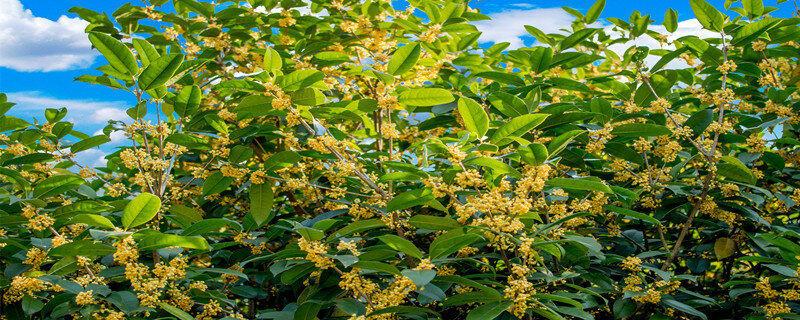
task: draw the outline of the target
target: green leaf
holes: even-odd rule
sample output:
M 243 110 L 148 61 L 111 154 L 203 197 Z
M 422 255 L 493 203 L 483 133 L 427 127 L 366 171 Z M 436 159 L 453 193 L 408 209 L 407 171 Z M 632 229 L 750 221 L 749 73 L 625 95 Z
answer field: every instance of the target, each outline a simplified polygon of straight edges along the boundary
M 467 315 L 466 320 L 491 320 L 496 318 L 511 306 L 513 302 L 506 300 L 499 301 L 492 301 L 477 307 L 471 310 Z
M 77 214 L 71 218 L 66 224 L 76 224 L 80 223 L 95 227 L 103 228 L 108 229 L 114 229 L 115 227 L 112 221 L 105 217 L 97 214 Z
M 562 151 L 567 147 L 569 143 L 579 136 L 587 131 L 581 130 L 571 130 L 560 135 L 555 138 L 549 143 L 547 147 L 547 151 L 549 155 L 548 158 L 552 158 Z
M 708 320 L 707 316 L 703 313 L 692 307 L 676 300 L 670 299 L 666 299 L 661 302 L 664 305 L 685 313 L 698 317 L 704 320 Z
M 196 85 L 189 86 L 183 87 L 179 93 L 176 97 L 173 103 L 173 107 L 175 111 L 179 116 L 184 117 L 192 115 L 197 111 L 202 101 L 202 90 Z
M 736 248 L 736 244 L 734 240 L 730 238 L 725 237 L 721 237 L 716 240 L 714 246 L 714 252 L 718 260 L 721 260 L 731 256 L 734 254 Z
M 278 52 L 272 47 L 268 46 L 265 51 L 263 61 L 263 67 L 266 71 L 271 72 L 280 71 L 282 67 L 282 58 Z
M 660 221 L 646 214 L 631 210 L 611 205 L 606 205 L 604 208 L 607 210 L 626 216 L 632 218 L 640 220 L 656 225 L 660 225 L 661 223 Z
M 218 171 L 206 178 L 203 187 L 203 196 L 215 194 L 225 191 L 234 181 L 232 177 L 228 177 L 224 176 L 221 172 Z
M 55 257 L 72 257 L 77 256 L 96 257 L 103 256 L 114 253 L 117 250 L 112 246 L 90 240 L 75 240 L 77 241 L 70 242 L 51 249 L 48 254 Z
M 320 71 L 309 69 L 301 69 L 293 72 L 279 79 L 278 83 L 282 89 L 289 92 L 298 90 L 309 87 L 324 79 L 324 74 Z
M 266 221 L 267 223 L 271 213 L 274 201 L 274 192 L 271 184 L 266 183 L 264 184 L 255 184 L 250 186 L 250 211 L 257 225 L 263 225 Z
M 274 154 L 267 159 L 264 163 L 264 170 L 269 171 L 275 169 L 275 170 L 286 167 L 291 166 L 300 161 L 301 157 L 297 152 L 291 151 L 282 151 Z
M 418 288 L 422 288 L 426 286 L 430 281 L 434 279 L 436 275 L 436 270 L 421 270 L 407 269 L 402 271 L 402 275 L 410 279 Z
M 368 219 L 366 220 L 357 220 L 338 230 L 334 234 L 335 237 L 340 237 L 348 235 L 354 233 L 358 233 L 377 228 L 384 227 L 385 223 L 379 219 Z
M 783 19 L 773 18 L 764 18 L 764 19 L 754 22 L 748 24 L 738 29 L 733 38 L 734 39 L 730 42 L 734 45 L 740 45 L 748 43 L 753 41 L 772 28 L 780 23 Z
M 308 87 L 310 88 L 305 88 L 292 92 L 289 94 L 294 104 L 305 106 L 316 106 L 324 103 L 326 97 L 322 92 L 317 89 Z
M 105 135 L 94 136 L 77 142 L 70 146 L 71 153 L 76 153 L 82 151 L 87 150 L 91 148 L 97 147 L 103 144 L 111 141 L 109 137 Z
M 186 236 L 201 235 L 209 233 L 223 232 L 228 229 L 233 229 L 236 231 L 242 231 L 242 226 L 237 222 L 229 219 L 221 218 L 213 218 L 211 219 L 206 219 L 197 221 L 184 228 L 182 235 Z
M 490 139 L 492 143 L 502 146 L 513 142 L 513 139 L 508 139 L 512 137 L 519 137 L 533 129 L 543 122 L 548 116 L 547 114 L 526 114 L 514 118 L 501 127 L 494 133 Z
M 423 253 L 410 241 L 401 237 L 390 234 L 378 236 L 378 239 L 386 244 L 393 249 L 404 253 L 412 257 L 419 259 L 423 258 Z
M 146 91 L 147 90 L 153 89 L 165 84 L 172 77 L 182 64 L 185 56 L 181 54 L 170 54 L 159 58 L 152 62 L 149 66 L 144 69 L 138 79 L 139 88 Z
M 540 73 L 545 71 L 549 69 L 553 56 L 553 49 L 549 47 L 537 46 L 529 50 L 530 58 L 527 60 L 530 62 L 531 70 Z
M 419 42 L 414 42 L 405 45 L 397 49 L 392 56 L 388 63 L 387 70 L 388 73 L 395 76 L 403 74 L 413 68 L 419 58 L 421 49 Z
M 654 136 L 667 135 L 671 134 L 671 131 L 666 127 L 661 125 L 653 124 L 631 123 L 620 125 L 612 129 L 612 134 L 616 136 L 624 137 L 650 137 Z
M 671 8 L 666 11 L 664 18 L 663 24 L 667 31 L 671 33 L 676 31 L 677 29 L 678 14 L 676 10 L 675 10 Z
M 157 60 L 161 56 L 153 45 L 146 40 L 138 38 L 134 38 L 132 41 L 133 46 L 139 58 L 142 62 L 142 66 L 146 67 L 153 61 Z
M 35 198 L 39 198 L 40 199 L 63 194 L 70 190 L 74 189 L 85 182 L 81 177 L 74 175 L 54 175 L 41 181 L 35 186 L 33 194 Z
M 408 221 L 411 225 L 415 227 L 420 229 L 437 230 L 449 230 L 461 227 L 460 223 L 453 219 L 448 217 L 442 217 L 427 215 L 413 215 Z
M 188 313 L 179 308 L 176 307 L 164 302 L 160 302 L 159 305 L 162 309 L 166 311 L 176 317 L 180 320 L 195 320 L 195 318 Z
M 88 37 L 93 46 L 101 53 L 115 70 L 126 75 L 136 75 L 139 68 L 131 50 L 122 42 L 108 35 L 96 32 L 90 32 Z
M 489 128 L 489 118 L 482 106 L 470 98 L 463 97 L 458 100 L 458 111 L 464 122 L 466 129 L 473 133 L 476 138 L 484 137 Z
M 725 16 L 712 5 L 705 0 L 690 0 L 690 5 L 694 13 L 696 18 L 704 28 L 717 32 L 721 31 L 724 26 Z
M 161 199 L 155 195 L 145 192 L 140 194 L 127 204 L 123 211 L 122 220 L 123 227 L 126 229 L 138 226 L 148 222 L 157 214 L 161 207 Z
M 476 234 L 470 233 L 464 233 L 464 231 L 460 229 L 455 229 L 437 237 L 429 246 L 429 253 L 430 259 L 444 258 L 451 254 L 456 252 L 462 248 L 467 246 L 482 239 L 482 237 Z
M 546 185 L 553 187 L 575 190 L 594 191 L 607 193 L 611 194 L 613 192 L 610 187 L 600 180 L 599 179 L 585 178 L 552 178 L 546 182 Z
M 48 162 L 54 159 L 54 155 L 47 153 L 42 153 L 38 152 L 36 153 L 32 153 L 12 158 L 2 163 L 7 166 L 13 165 L 17 165 L 39 163 L 43 163 Z
M 490 169 L 495 176 L 506 174 L 512 177 L 518 178 L 522 176 L 516 169 L 509 165 L 499 160 L 490 157 L 482 156 L 464 161 L 464 164 L 481 166 Z
M 750 19 L 759 17 L 764 14 L 764 7 L 763 0 L 742 0 L 742 4 L 745 11 Z
M 510 94 L 501 91 L 490 94 L 488 98 L 491 104 L 499 111 L 504 115 L 508 117 L 514 117 L 524 115 L 528 113 L 527 107 L 524 101 L 520 98 L 514 95 Z
M 585 28 L 587 29 L 582 29 L 575 32 L 571 34 L 565 38 L 560 42 L 559 47 L 561 51 L 571 48 L 576 45 L 590 37 L 598 30 L 591 28 Z
M 539 29 L 533 26 L 528 25 L 524 25 L 525 30 L 531 35 L 539 42 L 546 44 L 552 47 L 554 44 L 554 40 L 545 33 Z
M 237 145 L 230 149 L 228 160 L 231 164 L 241 164 L 251 159 L 254 153 L 252 148 L 248 146 L 242 145 Z
M 147 234 L 137 241 L 138 250 L 152 250 L 169 247 L 179 247 L 189 249 L 208 250 L 209 246 L 206 240 L 200 236 L 186 236 L 170 234 L 166 234 L 157 232 L 153 232 Z
M 754 184 L 758 181 L 750 169 L 745 166 L 740 160 L 732 156 L 722 156 L 717 166 L 717 170 L 718 174 L 726 178 L 750 184 Z
M 517 155 L 518 153 L 524 162 L 534 165 L 539 165 L 545 162 L 549 157 L 548 149 L 543 144 L 539 143 L 532 143 L 525 146 L 520 146 L 517 151 Z
M 430 189 L 424 188 L 404 192 L 396 196 L 387 203 L 387 211 L 393 211 L 402 210 L 416 206 L 425 204 L 430 201 L 435 199 Z
M 49 123 L 55 123 L 61 120 L 66 116 L 68 111 L 67 108 L 62 107 L 57 109 L 53 108 L 46 108 L 45 111 L 45 117 Z
M 317 316 L 322 306 L 320 302 L 314 301 L 310 301 L 302 302 L 295 312 L 292 320 L 314 320 L 319 319 Z
M 26 295 L 22 297 L 21 306 L 24 312 L 29 316 L 42 310 L 45 304 L 40 300 L 29 295 Z
M 398 98 L 400 103 L 409 106 L 418 106 L 422 107 L 429 106 L 434 106 L 453 102 L 455 99 L 449 90 L 438 88 L 411 88 L 403 91 Z
M 590 24 L 596 21 L 599 17 L 605 6 L 606 2 L 605 0 L 597 0 L 589 9 L 584 17 L 584 21 L 586 24 Z

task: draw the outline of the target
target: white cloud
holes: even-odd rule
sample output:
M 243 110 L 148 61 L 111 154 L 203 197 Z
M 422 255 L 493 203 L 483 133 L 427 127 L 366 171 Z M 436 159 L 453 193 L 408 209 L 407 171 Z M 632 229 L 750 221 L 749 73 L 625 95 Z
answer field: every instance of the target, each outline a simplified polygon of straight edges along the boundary
M 514 3 L 509 6 L 514 7 L 527 9 L 534 8 L 535 6 L 535 5 L 528 3 Z
M 76 162 L 82 166 L 93 168 L 94 167 L 98 167 L 105 166 L 107 162 L 106 158 L 105 160 L 106 153 L 96 148 L 91 148 L 77 153 L 75 158 Z
M 94 60 L 97 53 L 91 50 L 91 45 L 86 36 L 84 30 L 88 23 L 78 18 L 70 18 L 62 15 L 56 21 L 34 16 L 30 10 L 24 9 L 19 0 L 0 0 L 0 45 L 0 66 L 20 71 L 54 71 L 88 67 Z
M 678 23 L 677 29 L 673 33 L 669 33 L 663 25 L 651 25 L 649 29 L 658 33 L 667 35 L 668 42 L 672 42 L 677 39 L 687 36 L 693 35 L 702 39 L 707 38 L 719 37 L 718 33 L 704 29 L 697 19 L 688 19 Z M 647 35 L 642 35 L 633 40 L 623 43 L 618 43 L 610 46 L 609 49 L 620 55 L 624 54 L 625 51 L 632 46 L 645 46 L 651 49 L 662 49 L 675 50 L 674 44 L 662 44 L 658 41 Z M 674 59 L 663 68 L 666 69 L 679 69 L 689 67 L 687 63 L 681 59 Z M 645 59 L 646 66 L 652 66 L 662 57 L 651 55 Z M 615 37 L 619 37 L 620 34 L 611 30 L 611 27 L 606 27 L 605 31 Z
M 478 21 L 475 24 L 479 31 L 481 31 L 480 42 L 486 43 L 489 42 L 497 43 L 502 42 L 510 42 L 510 49 L 519 48 L 525 46 L 522 37 L 529 36 L 523 25 L 531 25 L 541 30 L 546 33 L 559 33 L 565 28 L 569 28 L 574 17 L 570 15 L 561 8 L 536 8 L 532 9 L 518 9 L 506 10 L 490 14 L 491 20 Z
M 43 117 L 41 111 L 47 108 L 55 108 L 66 107 L 69 112 L 67 117 L 72 121 L 78 123 L 93 123 L 98 124 L 107 122 L 109 120 L 118 120 L 122 121 L 130 119 L 125 112 L 126 103 L 123 101 L 101 101 L 70 99 L 61 99 L 44 96 L 38 92 L 14 92 L 8 94 L 8 101 L 18 104 L 11 110 L 27 112 L 37 112 L 30 116 Z
M 94 111 L 91 114 L 91 120 L 98 123 L 103 123 L 109 120 L 123 120 L 129 117 L 124 110 L 113 107 L 105 107 Z
M 526 3 L 516 3 L 509 5 L 520 9 L 511 9 L 489 14 L 492 20 L 479 21 L 474 24 L 482 32 L 480 43 L 489 43 L 510 42 L 509 50 L 524 47 L 524 38 L 529 36 L 523 25 L 531 25 L 541 30 L 545 33 L 565 33 L 564 29 L 570 29 L 574 17 L 560 8 L 535 8 L 531 5 Z M 700 23 L 695 19 L 680 21 L 675 32 L 669 33 L 663 25 L 651 25 L 649 29 L 666 35 L 670 42 L 682 37 L 692 35 L 702 38 L 720 37 L 717 33 L 703 29 Z M 643 35 L 631 41 L 612 45 L 608 48 L 621 56 L 630 46 L 646 46 L 652 49 L 665 49 L 674 50 L 675 46 L 671 44 L 663 44 L 647 35 Z M 603 24 L 599 22 L 594 22 L 591 27 L 604 28 L 605 32 L 615 37 L 622 37 L 621 33 L 612 30 L 612 26 Z M 689 66 L 681 59 L 675 59 L 663 68 L 670 69 L 685 68 Z M 645 61 L 646 65 L 653 66 L 661 57 L 651 55 Z
M 111 145 L 112 144 L 120 144 L 123 142 L 128 141 L 128 139 L 124 131 L 118 130 L 116 131 L 112 131 L 109 136 Z M 98 130 L 93 133 L 94 136 L 104 134 L 103 130 L 101 129 L 102 130 Z

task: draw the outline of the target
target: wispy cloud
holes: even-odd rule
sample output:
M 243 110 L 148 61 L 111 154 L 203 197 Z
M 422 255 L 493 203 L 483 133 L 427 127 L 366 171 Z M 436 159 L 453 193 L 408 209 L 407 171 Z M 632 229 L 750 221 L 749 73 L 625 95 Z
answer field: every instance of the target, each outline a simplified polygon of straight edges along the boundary
M 704 29 L 697 19 L 688 19 L 678 23 L 678 26 L 674 33 L 669 33 L 663 25 L 651 25 L 649 29 L 658 33 L 667 35 L 667 42 L 671 43 L 675 40 L 687 36 L 696 36 L 702 38 L 709 38 L 720 37 L 717 33 Z M 624 43 L 618 43 L 610 46 L 608 48 L 621 56 L 626 50 L 632 46 L 645 46 L 651 49 L 663 49 L 674 50 L 676 45 L 665 43 L 661 43 L 655 39 L 647 35 L 643 35 Z M 676 59 L 664 66 L 664 69 L 681 69 L 689 66 L 683 59 Z M 661 57 L 652 55 L 645 59 L 645 64 L 652 67 Z M 606 32 L 615 36 L 620 36 L 619 34 L 611 30 L 611 27 L 605 27 Z
M 534 8 L 532 4 L 522 3 L 513 3 L 508 6 L 515 9 L 509 9 L 490 14 L 492 20 L 480 21 L 476 23 L 476 27 L 482 32 L 480 43 L 495 43 L 506 42 L 510 43 L 509 49 L 515 49 L 525 46 L 525 40 L 532 38 L 525 29 L 523 25 L 531 25 L 547 33 L 565 33 L 564 29 L 570 29 L 574 17 L 560 8 Z M 699 22 L 695 19 L 690 19 L 679 22 L 677 30 L 672 33 L 668 33 L 663 25 L 651 25 L 648 29 L 667 35 L 668 43 L 685 36 L 693 35 L 701 38 L 718 37 L 719 35 L 711 31 L 704 30 Z M 675 46 L 671 44 L 662 43 L 648 35 L 643 35 L 630 41 L 612 45 L 608 48 L 621 56 L 630 46 L 644 46 L 654 49 L 660 48 L 674 50 Z M 599 22 L 594 22 L 591 27 L 604 28 L 605 32 L 617 37 L 622 36 L 619 32 L 613 31 L 610 25 Z M 675 59 L 663 68 L 670 69 L 685 68 L 689 66 L 681 59 Z M 649 56 L 646 60 L 646 64 L 652 66 L 661 58 L 657 56 Z M 534 41 L 532 45 L 538 45 Z
M 101 167 L 106 165 L 107 161 L 104 157 L 108 154 L 97 148 L 85 150 L 76 154 L 75 161 L 82 166 L 91 167 L 89 168 L 97 167 Z
M 557 33 L 562 31 L 560 29 L 569 28 L 574 17 L 570 15 L 561 8 L 534 8 L 530 9 L 516 9 L 504 10 L 496 13 L 490 14 L 491 20 L 479 21 L 474 24 L 482 33 L 479 41 L 485 43 L 491 43 L 510 42 L 510 50 L 524 46 L 524 37 L 530 37 L 523 26 L 528 25 L 536 27 L 546 33 Z
M 88 67 L 94 60 L 97 53 L 91 50 L 91 45 L 86 36 L 84 30 L 88 23 L 80 19 L 60 16 L 56 21 L 36 16 L 29 10 L 25 9 L 19 0 L 0 0 L 0 45 L 0 66 L 19 71 L 54 71 Z
M 126 103 L 123 101 L 101 101 L 74 99 L 63 99 L 46 96 L 39 92 L 33 91 L 27 92 L 17 92 L 7 93 L 8 101 L 18 104 L 12 110 L 22 113 L 30 117 L 43 117 L 42 111 L 46 108 L 55 108 L 66 107 L 69 112 L 67 118 L 79 123 L 101 124 L 111 120 L 118 120 L 123 121 L 129 118 L 125 112 Z

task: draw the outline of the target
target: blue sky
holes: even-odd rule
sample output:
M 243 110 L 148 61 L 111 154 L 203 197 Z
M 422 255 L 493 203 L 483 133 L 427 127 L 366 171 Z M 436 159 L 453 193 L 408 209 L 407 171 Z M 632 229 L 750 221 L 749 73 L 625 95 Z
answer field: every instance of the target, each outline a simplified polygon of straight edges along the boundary
M 41 119 L 44 108 L 67 106 L 70 110 L 69 119 L 77 122 L 76 128 L 92 135 L 104 126 L 107 119 L 125 118 L 124 110 L 130 106 L 132 98 L 129 93 L 74 81 L 75 77 L 85 74 L 98 74 L 94 69 L 104 63 L 95 51 L 91 50 L 82 29 L 85 25 L 67 10 L 74 6 L 81 6 L 97 11 L 110 13 L 126 2 L 142 3 L 138 0 L 0 0 L 0 8 L 4 8 L 0 15 L 0 91 L 9 95 L 9 100 L 19 104 L 11 113 L 29 120 L 35 117 Z M 517 47 L 531 44 L 522 26 L 526 24 L 534 25 L 547 32 L 555 32 L 560 28 L 568 26 L 571 17 L 561 10 L 560 6 L 569 6 L 584 12 L 593 4 L 594 0 L 550 0 L 546 1 L 516 0 L 473 0 L 472 5 L 497 19 L 490 22 L 481 22 L 478 26 L 484 34 L 480 41 L 489 44 L 493 42 L 508 41 Z M 659 24 L 666 9 L 671 7 L 679 11 L 679 21 L 684 21 L 679 31 L 689 35 L 698 32 L 697 25 L 685 20 L 694 18 L 686 0 L 665 1 L 661 0 L 608 0 L 601 18 L 612 17 L 626 18 L 635 10 L 650 14 Z M 789 16 L 794 6 L 789 1 L 780 5 L 776 15 Z M 711 0 L 720 9 L 725 0 Z M 766 5 L 776 5 L 776 0 L 765 0 Z M 103 155 L 97 151 L 94 157 Z

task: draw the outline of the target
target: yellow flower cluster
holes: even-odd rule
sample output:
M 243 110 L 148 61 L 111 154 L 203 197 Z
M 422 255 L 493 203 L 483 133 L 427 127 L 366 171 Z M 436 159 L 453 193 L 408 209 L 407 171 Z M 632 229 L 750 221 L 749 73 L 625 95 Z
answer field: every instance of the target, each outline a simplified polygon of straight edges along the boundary
M 330 268 L 334 266 L 333 260 L 326 256 L 328 251 L 328 246 L 322 242 L 318 241 L 307 240 L 304 238 L 300 238 L 298 241 L 298 245 L 302 251 L 306 252 L 306 256 L 305 259 L 309 261 L 314 263 L 316 267 L 323 270 Z
M 642 261 L 640 258 L 636 257 L 627 257 L 621 262 L 621 267 L 625 270 L 632 272 L 641 272 L 642 270 Z
M 13 278 L 8 288 L 3 295 L 3 301 L 8 304 L 20 301 L 26 295 L 32 296 L 41 291 L 45 291 L 51 288 L 49 284 L 37 278 L 28 277 L 19 275 Z
M 511 268 L 511 274 L 508 278 L 508 284 L 504 290 L 504 297 L 512 301 L 512 305 L 509 307 L 508 311 L 517 317 L 522 319 L 529 306 L 528 301 L 536 291 L 533 284 L 527 280 L 527 276 L 530 272 L 530 270 L 527 266 L 521 265 L 513 265 Z
M 78 293 L 75 298 L 75 301 L 77 305 L 81 306 L 93 304 L 96 304 L 97 302 L 93 295 L 93 291 L 91 290 L 86 290 L 88 291 L 83 291 Z

